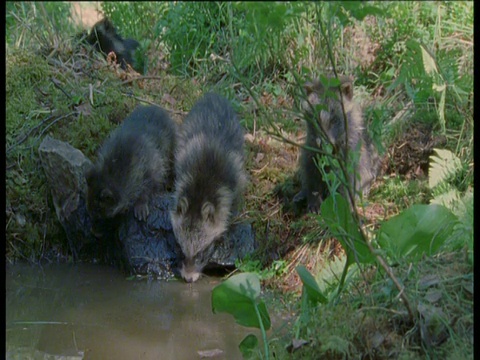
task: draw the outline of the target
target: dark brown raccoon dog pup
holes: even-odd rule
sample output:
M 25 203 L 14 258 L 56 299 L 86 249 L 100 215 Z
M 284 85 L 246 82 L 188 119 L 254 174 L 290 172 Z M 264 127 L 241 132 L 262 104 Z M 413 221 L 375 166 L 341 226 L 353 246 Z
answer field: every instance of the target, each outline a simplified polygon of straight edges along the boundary
M 351 78 L 341 75 L 339 87 L 332 86 L 327 88 L 319 81 L 307 82 L 304 86 L 308 98 L 301 103 L 304 111 L 307 125 L 307 136 L 305 144 L 306 147 L 322 149 L 326 141 L 332 143 L 334 153 L 344 154 L 348 148 L 350 161 L 355 157 L 353 153 L 359 151 L 359 156 L 353 173 L 349 173 L 349 180 L 351 185 L 355 184 L 354 190 L 357 196 L 361 194 L 366 196 L 374 179 L 376 178 L 379 166 L 379 157 L 365 128 L 361 107 L 353 101 L 353 86 Z M 318 153 L 302 147 L 300 162 L 300 173 L 302 181 L 302 189 L 294 198 L 295 203 L 307 197 L 308 212 L 319 212 L 321 200 L 326 197 L 328 189 L 320 171 L 314 161 Z M 342 109 L 342 100 L 347 122 L 347 129 L 345 128 L 344 113 Z M 327 91 L 336 95 L 335 97 L 327 96 Z M 333 169 L 325 169 L 329 172 Z
M 196 103 L 186 118 L 179 133 L 175 158 L 175 208 L 170 212 L 174 233 L 184 255 L 180 270 L 182 277 L 188 282 L 196 281 L 210 258 L 215 240 L 220 239 L 228 227 L 231 216 L 238 208 L 246 182 L 244 167 L 244 137 L 243 130 L 233 109 L 226 99 L 216 94 L 207 94 Z
M 133 208 L 135 217 L 140 220 L 146 220 L 149 213 L 149 199 L 157 192 L 168 186 L 168 182 L 171 178 L 173 154 L 176 136 L 176 124 L 169 116 L 165 110 L 155 106 L 137 106 L 131 114 L 126 118 L 121 126 L 116 129 L 104 143 L 98 152 L 96 163 L 86 171 L 86 179 L 88 187 L 87 206 L 95 224 L 96 220 L 110 219 Z
M 106 56 L 112 51 L 116 54 L 117 60 L 122 69 L 126 70 L 128 64 L 138 71 L 139 71 L 134 60 L 134 55 L 136 50 L 140 45 L 135 39 L 123 39 L 116 31 L 112 23 L 108 18 L 104 18 L 94 25 L 90 33 L 86 38 L 87 42 L 95 47 L 97 51 L 101 52 Z

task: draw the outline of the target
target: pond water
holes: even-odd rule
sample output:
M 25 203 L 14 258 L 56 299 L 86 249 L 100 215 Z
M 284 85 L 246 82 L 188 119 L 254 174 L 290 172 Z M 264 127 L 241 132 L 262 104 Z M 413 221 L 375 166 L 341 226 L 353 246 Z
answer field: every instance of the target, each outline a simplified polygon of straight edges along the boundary
M 236 324 L 232 316 L 228 314 L 213 314 L 211 310 L 211 289 L 220 282 L 219 278 L 204 278 L 193 284 L 187 284 L 181 281 L 171 281 L 128 279 L 118 270 L 104 266 L 89 264 L 34 266 L 18 264 L 6 266 L 6 359 L 198 359 L 202 358 L 198 351 L 222 352 L 212 359 L 242 359 L 238 345 L 248 333 L 253 333 L 261 340 L 259 330 L 246 328 Z

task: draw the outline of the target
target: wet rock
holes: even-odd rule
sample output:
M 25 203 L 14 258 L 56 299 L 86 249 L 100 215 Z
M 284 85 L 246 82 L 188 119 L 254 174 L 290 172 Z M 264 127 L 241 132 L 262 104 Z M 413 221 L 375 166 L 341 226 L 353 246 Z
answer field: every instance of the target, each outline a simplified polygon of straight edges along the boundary
M 77 259 L 80 251 L 84 250 L 95 244 L 96 240 L 90 232 L 91 224 L 90 218 L 87 214 L 86 209 L 86 181 L 84 175 L 85 168 L 91 165 L 90 160 L 84 156 L 82 152 L 67 143 L 46 136 L 39 147 L 39 155 L 51 192 L 56 213 L 58 218 L 66 233 L 73 256 Z
M 181 251 L 176 242 L 171 225 L 169 211 L 172 205 L 173 197 L 171 194 L 165 194 L 152 199 L 149 205 L 150 213 L 145 223 L 135 218 L 132 209 L 127 215 L 124 221 L 120 224 L 118 232 L 119 240 L 123 247 L 129 267 L 134 274 L 147 275 L 154 275 L 161 278 L 168 278 L 174 276 L 174 270 L 177 265 L 177 256 Z
M 215 247 L 215 250 L 210 260 L 209 266 L 215 265 L 218 267 L 234 267 L 236 259 L 242 259 L 247 255 L 252 253 L 257 247 L 252 227 L 250 223 L 235 223 L 231 225 L 229 230 L 224 237 L 223 241 L 218 242 Z
M 150 202 L 150 213 L 146 221 L 140 221 L 135 218 L 132 210 L 125 214 L 101 224 L 99 238 L 94 237 L 91 232 L 92 221 L 86 207 L 86 183 L 83 171 L 91 162 L 78 150 L 66 143 L 51 138 L 47 136 L 40 146 L 39 150 L 41 161 L 51 189 L 58 218 L 66 232 L 74 258 L 86 261 L 98 261 L 116 266 L 131 274 L 150 275 L 164 279 L 170 278 L 176 275 L 178 262 L 182 255 L 181 250 L 175 239 L 171 224 L 169 212 L 173 205 L 173 194 L 167 193 L 158 196 Z M 253 229 L 250 223 L 234 223 L 225 235 L 223 241 L 217 242 L 209 267 L 233 267 L 237 259 L 242 258 L 254 251 L 256 247 Z
M 126 218 L 119 227 L 119 240 L 124 249 L 129 266 L 134 274 L 151 275 L 166 279 L 177 275 L 177 267 L 182 253 L 180 247 L 176 241 L 171 224 L 169 211 L 173 208 L 173 193 L 168 193 L 154 198 L 151 203 L 151 212 L 146 222 L 138 221 L 134 216 L 133 211 L 129 212 Z M 253 252 L 256 247 L 253 230 L 251 224 L 245 223 L 238 223 L 232 225 L 222 240 L 216 243 L 214 252 L 208 265 L 209 268 L 229 268 L 235 266 L 235 261 Z

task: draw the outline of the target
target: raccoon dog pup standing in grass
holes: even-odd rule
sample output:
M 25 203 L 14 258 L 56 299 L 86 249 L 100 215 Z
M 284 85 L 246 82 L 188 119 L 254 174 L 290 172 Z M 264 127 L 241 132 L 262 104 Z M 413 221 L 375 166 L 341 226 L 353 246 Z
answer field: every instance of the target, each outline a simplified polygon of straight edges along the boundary
M 133 39 L 123 39 L 117 32 L 111 21 L 106 17 L 95 24 L 85 40 L 90 44 L 95 46 L 96 50 L 102 52 L 106 57 L 111 51 L 115 52 L 118 62 L 123 70 L 127 69 L 127 65 L 130 65 L 138 71 L 141 70 L 135 65 L 134 56 L 136 49 L 140 46 L 139 42 Z
M 211 93 L 206 95 L 196 103 L 186 118 L 179 133 L 175 158 L 175 206 L 171 213 L 173 230 L 184 256 L 180 269 L 181 276 L 189 283 L 197 280 L 212 254 L 214 242 L 224 234 L 228 227 L 232 214 L 237 210 L 245 188 L 246 178 L 244 167 L 244 137 L 243 130 L 233 109 L 226 99 L 216 94 Z
M 325 142 L 329 142 L 333 147 L 333 153 L 344 155 L 349 150 L 349 160 L 354 159 L 354 152 L 359 152 L 353 171 L 348 174 L 350 183 L 357 195 L 361 194 L 366 195 L 369 191 L 371 184 L 377 176 L 379 165 L 379 157 L 365 128 L 361 107 L 353 100 L 353 80 L 346 76 L 340 76 L 340 86 L 326 86 L 320 81 L 307 82 L 304 86 L 308 98 L 302 102 L 302 106 L 307 124 L 307 136 L 305 145 L 310 148 L 324 149 Z M 318 213 L 321 201 L 327 195 L 328 189 L 322 175 L 315 162 L 318 152 L 304 147 L 301 152 L 300 165 L 300 173 L 302 181 L 302 191 L 295 196 L 294 201 L 299 201 L 306 197 L 309 211 Z M 344 125 L 346 116 L 347 127 Z M 326 171 L 334 170 L 327 167 Z
M 134 207 L 135 218 L 145 221 L 149 213 L 149 200 L 158 191 L 163 189 L 171 178 L 173 154 L 176 137 L 176 124 L 169 116 L 166 111 L 156 106 L 137 106 L 134 110 L 104 143 L 98 152 L 96 163 L 85 173 L 88 187 L 87 206 L 95 224 L 96 220 L 109 219 Z

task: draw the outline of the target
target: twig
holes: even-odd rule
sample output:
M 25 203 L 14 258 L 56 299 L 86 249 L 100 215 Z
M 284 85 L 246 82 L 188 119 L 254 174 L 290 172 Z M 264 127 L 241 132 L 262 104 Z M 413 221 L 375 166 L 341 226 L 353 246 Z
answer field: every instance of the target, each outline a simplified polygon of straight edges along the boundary
M 12 149 L 21 144 L 29 137 L 32 132 L 36 130 L 40 127 L 46 122 L 53 118 L 53 114 L 45 119 L 39 124 L 32 128 L 25 134 L 23 138 L 16 143 L 11 146 L 6 150 L 6 154 L 8 154 Z
M 158 76 L 141 76 L 137 77 L 123 81 L 121 84 L 122 85 L 130 83 L 136 81 L 144 80 L 145 79 L 149 79 L 160 80 L 164 79 L 164 77 Z
M 49 79 L 51 80 L 55 87 L 62 91 L 67 97 L 70 101 L 72 98 L 59 84 L 59 81 L 53 78 Z
M 161 107 L 161 106 L 155 103 L 145 99 L 135 96 L 130 94 L 122 93 L 124 96 L 131 97 L 139 101 L 144 102 L 150 105 Z M 189 113 L 184 111 L 178 110 L 172 110 L 167 108 L 163 108 L 166 110 L 172 113 L 180 115 L 186 115 Z
M 372 306 L 370 307 L 363 307 L 357 310 L 358 311 L 378 310 L 384 311 L 392 313 L 396 315 L 405 315 L 407 314 L 403 311 L 400 311 L 392 309 L 385 308 L 383 307 Z
M 382 256 L 377 253 L 369 241 L 366 241 L 365 241 L 370 251 L 376 258 L 379 263 L 389 276 L 392 281 L 393 281 L 399 292 L 399 295 L 403 301 L 406 308 L 409 314 L 410 320 L 414 321 L 415 317 L 412 307 L 408 298 L 404 291 L 404 287 L 400 283 L 395 275 L 391 269 L 386 263 Z M 364 236 L 363 231 L 361 231 L 362 236 Z
M 71 324 L 69 322 L 51 321 L 14 321 L 13 324 L 16 325 L 67 325 Z
M 50 127 L 56 123 L 61 120 L 77 113 L 76 111 L 75 111 L 68 114 L 62 116 L 58 118 L 53 121 L 43 129 L 41 133 L 39 135 L 40 138 Z

